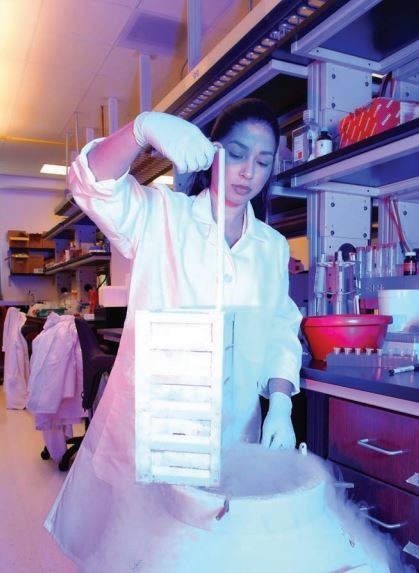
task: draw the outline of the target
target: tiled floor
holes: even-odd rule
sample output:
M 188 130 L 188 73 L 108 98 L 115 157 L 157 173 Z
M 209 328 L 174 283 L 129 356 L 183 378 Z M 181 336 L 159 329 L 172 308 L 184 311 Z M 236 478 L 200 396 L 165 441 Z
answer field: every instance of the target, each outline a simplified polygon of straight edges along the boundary
M 61 473 L 53 461 L 44 461 L 39 457 L 43 446 L 41 433 L 35 430 L 32 415 L 26 411 L 6 410 L 3 388 L 0 385 L 0 571 L 6 573 L 76 573 L 76 567 L 60 551 L 42 525 L 45 516 L 65 478 L 66 473 Z

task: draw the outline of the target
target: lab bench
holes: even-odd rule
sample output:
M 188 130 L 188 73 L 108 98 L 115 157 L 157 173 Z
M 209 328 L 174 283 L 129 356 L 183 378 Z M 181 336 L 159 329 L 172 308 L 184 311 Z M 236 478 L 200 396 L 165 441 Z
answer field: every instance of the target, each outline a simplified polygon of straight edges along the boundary
M 402 373 L 390 376 L 387 369 L 331 367 L 322 362 L 311 361 L 303 364 L 301 385 L 307 397 L 307 440 L 309 449 L 332 462 L 337 476 L 349 485 L 348 496 L 360 505 L 370 520 L 383 531 L 389 533 L 397 540 L 407 561 L 415 566 L 419 566 L 419 424 L 419 372 Z

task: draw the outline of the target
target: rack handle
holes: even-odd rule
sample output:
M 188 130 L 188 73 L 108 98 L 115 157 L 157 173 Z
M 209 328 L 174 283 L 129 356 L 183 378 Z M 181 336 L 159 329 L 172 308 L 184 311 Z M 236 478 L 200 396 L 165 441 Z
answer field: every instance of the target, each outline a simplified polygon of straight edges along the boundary
M 217 206 L 217 251 L 216 306 L 216 310 L 222 310 L 223 306 L 224 284 L 224 253 L 225 231 L 225 149 L 217 145 L 217 157 L 216 157 L 218 169 L 218 183 Z

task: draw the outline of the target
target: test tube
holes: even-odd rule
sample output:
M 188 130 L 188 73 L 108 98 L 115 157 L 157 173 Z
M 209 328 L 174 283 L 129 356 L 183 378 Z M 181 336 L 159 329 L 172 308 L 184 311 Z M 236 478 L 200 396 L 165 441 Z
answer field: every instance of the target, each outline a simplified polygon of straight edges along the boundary
M 384 276 L 384 245 L 378 243 L 373 250 L 374 257 L 373 274 L 374 276 L 379 277 Z
M 366 250 L 365 246 L 360 246 L 356 247 L 356 272 L 357 278 L 361 279 L 361 278 L 365 277 L 366 268 Z
M 365 274 L 368 278 L 373 276 L 374 268 L 374 246 L 370 245 L 366 247 L 366 257 L 365 270 Z
M 395 243 L 388 243 L 387 246 L 388 253 L 387 254 L 387 276 L 396 276 L 397 274 L 397 265 L 396 267 L 397 259 L 397 244 Z

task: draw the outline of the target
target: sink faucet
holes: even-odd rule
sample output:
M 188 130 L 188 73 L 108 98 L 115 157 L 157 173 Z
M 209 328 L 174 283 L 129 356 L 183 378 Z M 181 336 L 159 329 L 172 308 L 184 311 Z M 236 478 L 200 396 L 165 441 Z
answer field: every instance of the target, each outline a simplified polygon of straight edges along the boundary
M 30 298 L 32 305 L 36 303 L 36 299 L 35 294 L 33 291 L 29 290 L 27 292 L 29 298 Z

